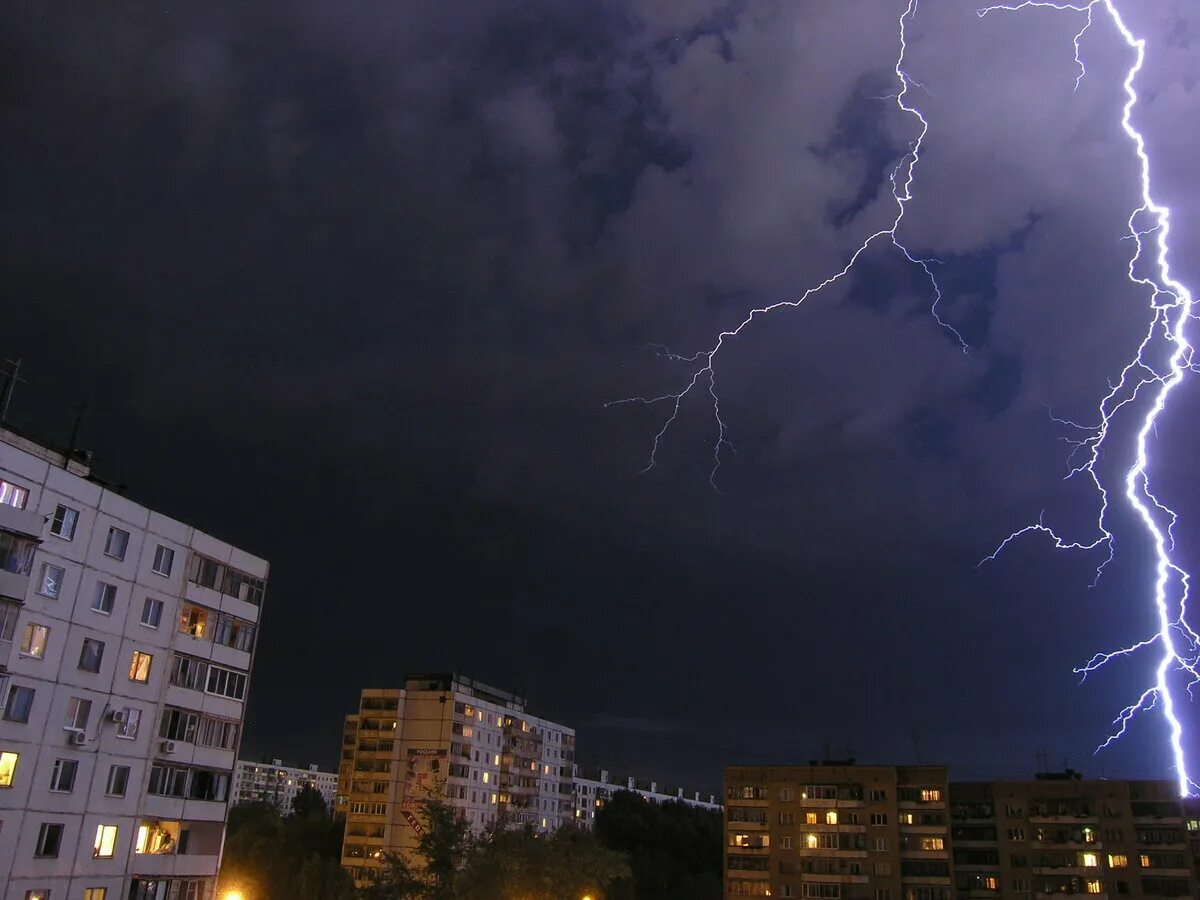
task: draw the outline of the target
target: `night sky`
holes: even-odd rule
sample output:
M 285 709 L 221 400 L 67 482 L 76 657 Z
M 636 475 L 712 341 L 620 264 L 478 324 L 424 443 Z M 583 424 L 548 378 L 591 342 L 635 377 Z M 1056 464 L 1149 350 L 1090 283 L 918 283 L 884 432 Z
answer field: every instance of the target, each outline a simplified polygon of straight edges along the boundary
M 1084 538 L 1098 505 L 1084 480 L 1063 481 L 1069 447 L 1047 411 L 1083 422 L 1141 339 L 1147 298 L 1123 281 L 1137 171 L 1117 122 L 1127 52 L 1102 20 L 1084 43 L 1090 73 L 1075 92 L 1071 40 L 1080 18 L 1039 12 L 977 19 L 970 0 L 924 0 L 910 34 L 909 69 L 930 128 L 902 236 L 917 253 L 938 257 L 943 313 L 971 345 L 968 355 L 932 318 L 921 274 L 881 243 L 840 286 L 744 331 L 721 358 L 722 409 L 734 444 L 713 491 L 707 480 L 716 426 L 701 394 L 686 404 L 652 471 L 641 473 L 666 409 L 604 403 L 679 389 L 690 369 L 654 351 L 697 352 L 756 305 L 794 297 L 841 267 L 858 243 L 893 215 L 886 178 L 916 132 L 890 101 L 901 3 L 890 0 L 496 0 L 432 4 L 298 0 L 229 4 L 46 4 L 15 0 L 0 5 L 0 356 L 25 360 L 11 421 L 65 443 L 77 405 L 88 404 L 79 443 L 95 452 L 95 470 L 139 500 L 271 560 L 272 574 L 254 674 L 244 752 L 335 765 L 343 717 L 363 686 L 398 686 L 405 671 L 458 670 L 529 695 L 532 711 L 576 726 L 581 761 L 715 790 L 722 765 L 852 755 L 863 761 L 950 762 L 957 777 L 1028 776 L 1043 758 L 1097 775 L 1170 775 L 1161 719 L 1140 719 L 1123 745 L 1092 758 L 1114 715 L 1147 686 L 1152 656 L 1110 668 L 1080 687 L 1071 666 L 1153 631 L 1146 546 L 1124 512 L 1113 517 L 1118 557 L 1089 590 L 1101 553 L 1058 553 L 1032 536 L 983 569 L 975 566 L 1007 534 L 1039 516 Z M 1173 204 L 1176 275 L 1199 286 L 1200 13 L 1184 0 L 1123 2 L 1129 23 L 1151 42 L 1139 121 L 1150 136 L 1158 196 Z M 1200 565 L 1200 504 L 1191 467 L 1200 446 L 1200 384 L 1181 388 L 1153 443 L 1160 494 L 1180 512 L 1179 558 Z M 1130 452 L 1118 439 L 1101 469 L 1112 474 Z

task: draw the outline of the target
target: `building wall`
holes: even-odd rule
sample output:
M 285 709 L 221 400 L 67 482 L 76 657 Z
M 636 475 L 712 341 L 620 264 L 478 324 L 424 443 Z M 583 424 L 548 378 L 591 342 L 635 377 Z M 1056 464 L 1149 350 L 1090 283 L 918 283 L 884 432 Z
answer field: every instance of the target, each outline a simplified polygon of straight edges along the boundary
M 613 781 L 606 769 L 587 773 L 595 777 L 588 777 L 576 766 L 573 772 L 573 784 L 574 818 L 577 826 L 589 831 L 594 828 L 597 812 L 604 807 L 614 794 L 620 791 L 629 791 L 653 803 L 680 802 L 692 807 L 717 812 L 722 808 L 716 797 L 710 794 L 703 798 L 699 792 L 686 792 L 680 787 L 674 791 L 660 790 L 657 782 L 649 782 L 632 777 Z
M 334 811 L 337 791 L 338 773 L 321 772 L 315 764 L 304 768 L 284 766 L 281 759 L 274 759 L 270 762 L 238 760 L 234 771 L 234 802 L 239 804 L 254 803 L 267 803 L 286 815 L 292 813 L 292 804 L 297 794 L 305 787 L 312 787 L 320 793 L 330 811 Z
M 462 677 L 447 675 L 407 676 L 404 689 L 364 689 L 357 715 L 348 717 L 344 734 L 339 794 L 347 811 L 343 863 L 360 882 L 385 852 L 413 852 L 421 826 L 420 803 L 424 797 L 437 795 L 459 809 L 477 834 L 504 815 L 512 823 L 529 825 L 539 831 L 550 831 L 573 819 L 572 770 L 574 759 L 574 730 L 526 712 L 523 699 Z
M 907 767 L 832 765 L 782 767 L 734 767 L 725 769 L 725 896 L 818 897 L 829 900 L 952 900 L 952 869 L 950 861 L 947 769 L 933 766 Z
M 34 531 L 37 544 L 28 573 L 3 572 L 0 581 L 0 617 L 9 622 L 0 645 L 0 755 L 0 791 L 0 898 L 23 900 L 29 891 L 50 890 L 54 899 L 82 897 L 85 888 L 105 888 L 111 900 L 127 898 L 133 878 L 154 878 L 164 896 L 170 885 L 210 887 L 218 869 L 232 773 L 240 732 L 267 563 L 182 523 L 140 506 L 91 479 L 86 468 L 7 431 L 0 430 L 0 479 L 28 491 L 23 510 L 0 505 L 0 534 Z M 55 855 L 37 853 L 42 827 L 61 826 L 61 842 Z M 195 583 L 188 577 L 198 556 L 206 557 L 217 590 Z M 73 534 L 52 534 L 60 506 L 76 512 Z M 252 576 L 259 585 L 225 581 L 221 566 Z M 103 645 L 97 667 L 84 657 L 84 641 Z M 90 702 L 86 717 L 66 718 L 76 700 Z M 167 711 L 177 710 L 172 740 L 165 737 Z M 26 722 L 18 701 L 30 689 L 33 693 Z M 112 845 L 95 851 L 101 825 Z M 138 852 L 139 837 L 162 852 Z M 219 634 L 242 649 L 216 642 Z M 191 687 L 175 685 L 191 673 Z M 9 778 L 3 761 L 16 762 Z M 190 628 L 179 630 L 186 612 Z M 62 775 L 74 768 L 69 786 Z

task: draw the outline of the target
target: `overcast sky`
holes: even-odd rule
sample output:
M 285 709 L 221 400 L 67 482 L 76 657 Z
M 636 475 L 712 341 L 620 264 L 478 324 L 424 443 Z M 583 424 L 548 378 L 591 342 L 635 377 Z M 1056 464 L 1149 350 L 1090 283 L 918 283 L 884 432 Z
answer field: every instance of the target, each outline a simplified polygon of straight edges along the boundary
M 757 305 L 792 298 L 844 266 L 855 246 L 894 215 L 886 178 L 917 133 L 891 100 L 902 2 L 890 0 L 496 0 L 435 4 L 276 0 L 247 4 L 95 4 L 64 10 L 13 0 L 0 7 L 0 242 L 4 321 L 0 352 L 26 364 L 11 418 L 61 442 L 81 401 L 98 474 L 128 485 L 131 496 L 271 560 L 272 574 L 249 706 L 246 751 L 332 765 L 360 687 L 397 685 L 405 671 L 456 669 L 528 694 L 532 710 L 578 727 L 580 760 L 715 789 L 721 765 L 851 754 L 864 760 L 950 762 L 959 776 L 1031 774 L 1039 756 L 1095 774 L 1169 775 L 1161 720 L 1142 718 L 1124 745 L 1092 759 L 1112 717 L 1147 686 L 1152 657 L 1121 664 L 1079 686 L 1072 666 L 1153 630 L 1147 549 L 1126 515 L 1113 516 L 1119 555 L 1090 590 L 1099 554 L 1059 554 L 1032 536 L 983 569 L 974 567 L 1009 532 L 1045 514 L 1066 532 L 1090 540 L 1099 503 L 1082 479 L 1063 483 L 1069 447 L 1048 412 L 1085 422 L 1147 327 L 1147 297 L 1123 280 L 1130 244 L 1120 239 L 1137 192 L 1135 158 L 1118 125 L 1127 50 L 1102 17 L 1082 43 L 1089 72 L 1076 91 L 1071 42 L 1081 17 L 1042 11 L 978 18 L 970 1 L 924 0 L 909 33 L 908 69 L 930 128 L 900 237 L 935 266 L 947 298 L 940 309 L 971 350 L 931 318 L 928 282 L 882 242 L 839 286 L 749 327 L 722 352 L 717 379 L 731 442 L 715 492 L 707 481 L 716 427 L 702 392 L 685 404 L 651 472 L 641 473 L 667 409 L 604 403 L 679 390 L 691 370 L 652 349 L 694 354 Z M 1200 13 L 1183 0 L 1120 4 L 1150 46 L 1137 121 L 1149 135 L 1158 198 L 1173 205 L 1176 274 L 1199 285 Z M 1180 511 L 1179 558 L 1200 557 L 1200 506 L 1190 465 L 1200 445 L 1200 390 L 1182 387 L 1152 443 L 1161 495 Z M 1108 461 L 1129 458 L 1118 438 Z

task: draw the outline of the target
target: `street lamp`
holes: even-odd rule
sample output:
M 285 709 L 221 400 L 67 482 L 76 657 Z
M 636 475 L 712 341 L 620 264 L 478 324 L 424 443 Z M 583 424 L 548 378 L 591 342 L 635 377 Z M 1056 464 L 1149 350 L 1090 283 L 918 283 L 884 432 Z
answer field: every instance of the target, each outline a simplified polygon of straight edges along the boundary
M 232 889 L 223 894 L 222 900 L 245 900 L 245 897 L 242 891 L 236 889 Z

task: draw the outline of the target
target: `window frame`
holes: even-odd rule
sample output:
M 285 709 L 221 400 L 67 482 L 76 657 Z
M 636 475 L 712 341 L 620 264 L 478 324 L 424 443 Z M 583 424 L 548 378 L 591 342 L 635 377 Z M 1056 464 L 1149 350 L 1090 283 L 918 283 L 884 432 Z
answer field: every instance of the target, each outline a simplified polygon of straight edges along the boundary
M 35 858 L 58 858 L 61 850 L 65 831 L 65 823 L 57 822 L 41 822 L 35 843 L 34 854 Z M 48 838 L 54 834 L 52 852 L 47 851 Z
M 173 570 L 175 554 L 174 548 L 161 544 L 157 544 L 154 558 L 151 565 L 151 569 L 152 573 L 169 578 Z M 166 566 L 165 571 L 159 568 L 160 560 L 166 558 Z
M 78 664 L 79 670 L 99 675 L 103 664 L 103 659 L 106 646 L 105 642 L 93 637 L 84 637 L 81 642 Z M 95 668 L 91 668 L 84 663 L 88 658 L 88 646 L 98 648 L 95 652 Z
M 111 616 L 115 607 L 117 591 L 117 585 L 107 582 L 98 579 L 90 606 L 91 611 L 107 616 Z M 104 606 L 107 599 L 107 607 Z
M 158 630 L 161 624 L 162 619 L 162 615 L 165 610 L 165 602 L 158 598 L 148 596 L 144 598 L 143 609 L 139 620 L 139 624 L 147 628 Z M 147 612 L 153 609 L 156 613 L 153 617 L 153 622 L 147 621 Z
M 27 507 L 30 489 L 5 479 L 0 479 L 0 504 L 23 510 Z M 20 498 L 20 503 L 11 502 L 16 498 Z
M 73 541 L 78 527 L 80 511 L 64 504 L 58 503 L 51 517 L 50 534 L 66 541 Z M 69 523 L 69 530 L 66 529 Z
M 52 599 L 58 599 L 61 592 L 66 573 L 65 567 L 46 561 L 41 564 L 38 581 L 39 585 L 36 591 L 37 595 Z M 47 573 L 51 570 L 58 571 L 58 579 L 56 588 L 52 593 L 45 589 L 48 582 Z
M 114 797 L 125 797 L 127 793 L 131 769 L 130 765 L 117 764 L 115 763 L 110 765 L 105 788 L 105 796 Z M 117 779 L 116 774 L 123 771 L 123 781 L 121 781 L 119 792 L 114 790 L 114 783 Z
M 25 685 L 11 684 L 5 701 L 4 708 L 0 716 L 3 720 L 27 724 L 36 694 L 36 689 Z M 20 718 L 10 715 L 14 699 L 19 694 L 24 697 L 29 697 L 24 709 L 24 717 Z
M 52 768 L 48 790 L 53 793 L 69 794 L 73 792 L 78 773 L 78 760 L 70 758 L 60 758 L 55 758 Z
M 133 650 L 131 657 L 131 661 L 128 674 L 130 682 L 140 684 L 148 684 L 151 676 L 154 655 L 141 650 Z M 143 667 L 139 664 L 144 661 L 144 672 L 142 672 Z M 140 672 L 144 677 L 137 677 Z
M 103 552 L 105 556 L 120 561 L 125 561 L 131 536 L 130 532 L 110 524 Z M 114 549 L 114 538 L 119 545 L 118 549 Z

